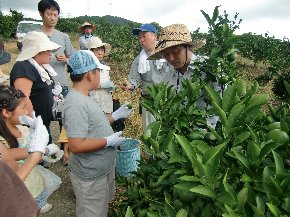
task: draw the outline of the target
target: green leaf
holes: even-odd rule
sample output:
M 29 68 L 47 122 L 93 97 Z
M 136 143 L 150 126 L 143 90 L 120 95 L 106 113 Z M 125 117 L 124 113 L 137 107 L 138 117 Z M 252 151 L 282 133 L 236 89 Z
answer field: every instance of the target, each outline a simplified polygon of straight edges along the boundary
M 215 102 L 211 102 L 213 103 L 211 104 L 215 110 L 220 119 L 220 122 L 221 120 L 223 126 L 227 126 L 228 122 L 227 124 L 227 119 L 226 114 L 222 109 L 222 108 L 218 106 Z
M 279 217 L 280 216 L 279 211 L 279 209 L 274 205 L 270 203 L 266 203 L 271 212 L 275 217 Z
M 211 25 L 211 20 L 209 15 L 202 10 L 201 11 L 201 12 L 206 19 L 209 25 Z
M 148 140 L 150 144 L 153 148 L 156 153 L 160 152 L 159 151 L 159 143 L 154 139 L 150 137 L 149 136 Z
M 150 136 L 152 139 L 157 140 L 159 135 L 159 133 L 161 129 L 161 123 L 159 122 L 153 122 L 149 124 L 148 127 L 150 126 L 151 131 Z
M 215 199 L 216 197 L 214 190 L 209 187 L 201 185 L 194 187 L 189 190 L 192 192 L 194 192 L 205 196 L 208 197 Z
M 237 90 L 237 95 L 240 97 L 244 96 L 246 93 L 246 84 L 244 80 L 240 79 L 239 78 L 236 82 Z
M 176 217 L 176 212 L 172 204 L 171 197 L 168 192 L 165 192 L 165 209 L 166 213 L 168 216 L 169 217 Z
M 129 205 L 127 208 L 125 217 L 134 217 L 134 215 L 131 207 Z
M 253 163 L 257 162 L 259 158 L 260 152 L 260 148 L 255 142 L 251 140 L 250 142 L 249 140 L 247 147 L 247 151 L 250 161 Z
M 223 96 L 222 101 L 222 110 L 225 112 L 229 111 L 231 109 L 234 102 L 234 101 L 236 94 L 236 84 L 234 83 L 226 89 Z
M 188 216 L 188 212 L 184 209 L 180 209 L 177 214 L 176 217 L 187 217 Z
M 238 104 L 234 105 L 232 109 L 230 111 L 227 118 L 228 120 L 228 130 L 237 125 L 236 123 L 240 123 L 238 121 L 239 118 L 242 114 L 244 110 L 245 106 L 243 103 L 244 102 L 239 102 Z
M 219 13 L 219 6 L 216 6 L 214 10 L 213 15 L 211 21 L 211 23 L 213 26 L 218 17 Z
M 223 148 L 225 147 L 225 143 L 223 143 L 208 150 L 204 153 L 203 158 L 203 163 L 205 164 L 207 176 L 212 177 L 210 176 L 215 176 L 215 174 L 217 170 L 220 165 L 220 162 L 222 155 Z
M 221 99 L 220 95 L 216 90 L 215 92 L 214 88 L 208 85 L 207 85 L 203 88 L 205 88 L 207 94 L 211 101 L 216 103 L 220 108 L 221 106 Z
M 250 164 L 249 159 L 240 153 L 238 151 L 234 150 L 234 153 L 236 157 L 239 161 L 248 171 L 252 173 L 251 169 L 251 165 Z
M 248 109 L 258 105 L 263 105 L 267 103 L 269 99 L 269 94 L 259 94 L 255 95 L 252 97 L 251 98 L 247 106 L 246 105 L 246 110 L 248 110 Z
M 256 199 L 257 208 L 263 215 L 265 212 L 265 203 L 262 198 L 262 196 L 261 198 L 258 194 L 255 199 Z
M 232 205 L 236 204 L 236 200 L 230 193 L 226 192 L 221 192 L 221 193 L 217 198 L 219 202 L 226 204 Z
M 192 146 L 188 140 L 182 136 L 175 134 L 175 136 L 182 148 L 183 149 L 186 156 L 192 164 L 194 162 L 193 159 L 194 158 L 196 154 Z
M 247 200 L 248 194 L 248 188 L 244 187 L 237 195 L 237 205 L 239 210 L 243 212 L 245 204 Z
M 232 186 L 228 183 L 224 181 L 223 182 L 223 183 L 225 191 L 226 192 L 230 195 L 231 198 L 235 198 L 234 199 L 235 204 L 237 202 L 236 199 L 236 194 Z
M 246 93 L 244 97 L 244 99 L 248 99 L 245 101 L 249 101 L 252 97 L 255 93 L 256 94 L 257 91 L 259 87 L 258 81 L 257 83 L 256 79 L 253 83 L 253 85 L 251 87 Z
M 192 164 L 195 174 L 202 178 L 203 177 L 206 175 L 206 167 L 202 164 L 202 160 L 197 158 L 193 158 L 193 164 Z
M 269 142 L 261 149 L 260 154 L 260 158 L 264 158 L 269 155 L 269 153 L 273 150 L 274 150 L 280 146 L 282 145 L 282 144 L 275 142 Z
M 239 134 L 237 134 L 239 135 L 235 137 L 233 144 L 233 146 L 237 146 L 238 144 L 242 143 L 249 138 L 250 134 L 251 136 L 250 132 L 246 131 L 244 132 L 243 132 Z
M 200 182 L 200 178 L 199 178 L 195 176 L 190 176 L 186 175 L 179 178 L 179 179 L 183 181 L 196 182 Z
M 284 171 L 285 171 L 283 162 L 281 157 L 274 151 L 272 151 L 274 157 L 275 163 L 276 175 L 278 176 L 282 175 L 280 176 L 284 175 Z

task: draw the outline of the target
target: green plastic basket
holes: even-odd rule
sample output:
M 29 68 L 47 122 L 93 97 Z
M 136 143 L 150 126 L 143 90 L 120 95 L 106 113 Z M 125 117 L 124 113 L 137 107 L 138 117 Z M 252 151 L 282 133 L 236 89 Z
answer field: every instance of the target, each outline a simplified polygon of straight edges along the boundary
M 140 144 L 141 144 L 139 140 L 130 138 L 127 138 L 123 144 L 122 150 L 117 150 L 116 161 L 116 169 L 117 173 L 121 176 L 127 177 L 132 175 L 131 171 L 135 171 L 137 170 L 140 158 Z

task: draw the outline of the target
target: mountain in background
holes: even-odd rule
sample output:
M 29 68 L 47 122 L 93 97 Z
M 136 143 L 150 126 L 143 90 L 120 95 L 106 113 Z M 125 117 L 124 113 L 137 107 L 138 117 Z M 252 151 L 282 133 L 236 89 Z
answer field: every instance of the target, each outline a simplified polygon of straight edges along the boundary
M 128 26 L 133 26 L 140 25 L 140 23 L 134 22 L 120 17 L 108 15 L 104 16 L 101 16 L 103 17 L 97 16 L 82 16 L 71 18 L 71 20 L 78 21 L 83 20 L 84 22 L 86 21 L 94 23 L 104 23 Z

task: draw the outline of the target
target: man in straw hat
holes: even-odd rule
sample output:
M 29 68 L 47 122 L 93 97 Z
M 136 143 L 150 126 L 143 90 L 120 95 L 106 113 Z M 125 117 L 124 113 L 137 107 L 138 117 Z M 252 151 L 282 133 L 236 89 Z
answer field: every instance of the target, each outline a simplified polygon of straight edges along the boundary
M 148 60 L 157 60 L 163 58 L 167 60 L 167 62 L 173 66 L 176 72 L 168 80 L 169 84 L 175 87 L 178 92 L 181 88 L 181 84 L 182 80 L 186 79 L 190 79 L 194 74 L 193 68 L 190 65 L 191 62 L 196 61 L 202 61 L 203 57 L 195 55 L 193 51 L 200 48 L 206 44 L 206 40 L 202 39 L 197 41 L 193 41 L 190 33 L 187 27 L 183 24 L 173 24 L 163 28 L 160 33 L 159 40 L 154 52 L 148 57 Z M 208 126 L 215 127 L 218 118 L 216 116 L 207 118 Z M 197 103 L 200 108 L 206 108 L 207 106 L 202 96 Z M 213 87 L 218 91 L 222 89 L 217 82 L 213 82 Z
M 5 51 L 4 50 L 4 43 L 2 42 L 0 42 L 0 65 L 6 64 L 6 63 L 10 62 L 11 58 L 11 54 Z M 0 84 L 5 84 L 5 83 L 9 78 L 9 76 L 3 73 L 0 67 Z
M 170 76 L 174 71 L 172 67 L 163 59 L 157 60 L 152 60 L 148 61 L 147 59 L 150 54 L 154 52 L 157 41 L 157 29 L 151 24 L 143 24 L 138 27 L 131 30 L 133 35 L 137 36 L 142 49 L 138 56 L 134 59 L 129 73 L 128 80 L 120 83 L 120 88 L 126 90 L 138 88 L 140 85 L 142 89 L 142 96 L 146 97 L 146 88 L 150 85 L 162 82 L 168 80 Z M 141 109 L 142 117 L 142 126 L 144 131 L 146 131 L 147 126 L 155 120 L 151 113 L 142 107 Z
M 93 36 L 92 33 L 96 28 L 95 25 L 92 24 L 88 22 L 84 22 L 79 28 L 79 29 L 84 35 L 79 38 L 80 49 L 82 50 L 86 50 L 88 49 L 87 44 L 87 43 L 92 37 Z

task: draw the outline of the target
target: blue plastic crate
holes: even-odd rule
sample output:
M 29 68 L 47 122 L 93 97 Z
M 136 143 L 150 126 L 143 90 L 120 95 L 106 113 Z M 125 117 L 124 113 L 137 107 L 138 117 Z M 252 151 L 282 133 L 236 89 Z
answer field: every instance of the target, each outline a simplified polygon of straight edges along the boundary
M 123 144 L 122 150 L 117 150 L 116 161 L 116 169 L 117 173 L 121 176 L 127 177 L 132 175 L 131 172 L 137 170 L 140 158 L 140 144 L 141 144 L 139 140 L 130 138 L 127 138 Z

